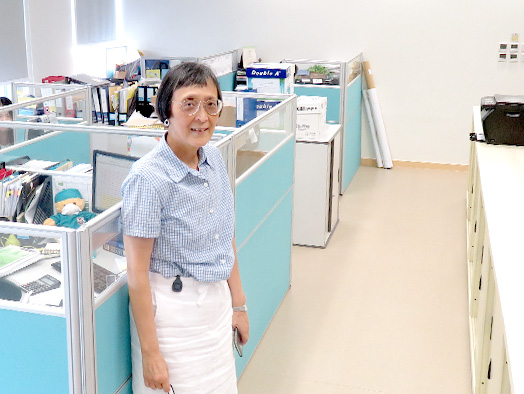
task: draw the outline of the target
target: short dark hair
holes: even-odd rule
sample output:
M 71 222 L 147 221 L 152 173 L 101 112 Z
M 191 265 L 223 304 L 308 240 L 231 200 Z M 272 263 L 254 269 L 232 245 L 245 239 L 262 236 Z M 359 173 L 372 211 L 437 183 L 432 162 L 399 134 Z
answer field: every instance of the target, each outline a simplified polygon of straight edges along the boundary
M 9 98 L 5 97 L 0 97 L 1 106 L 5 106 L 13 104 L 12 103 L 12 102 Z
M 159 119 L 163 122 L 171 117 L 171 102 L 174 93 L 177 89 L 195 85 L 201 87 L 206 86 L 209 80 L 216 86 L 218 99 L 222 100 L 222 93 L 216 75 L 210 67 L 202 63 L 190 62 L 184 62 L 170 69 L 164 77 L 157 93 L 156 110 Z
M 0 97 L 0 107 L 2 107 L 7 106 L 12 104 L 12 102 L 9 98 L 5 97 Z M 6 113 L 8 113 L 11 119 L 13 119 L 13 111 L 9 111 Z

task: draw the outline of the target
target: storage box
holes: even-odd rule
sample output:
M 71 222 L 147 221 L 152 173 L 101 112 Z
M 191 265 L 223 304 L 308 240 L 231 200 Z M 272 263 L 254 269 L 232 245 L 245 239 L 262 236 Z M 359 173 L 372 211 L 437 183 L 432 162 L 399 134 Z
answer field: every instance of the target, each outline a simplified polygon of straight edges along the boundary
M 236 127 L 240 127 L 259 116 L 265 112 L 270 110 L 281 102 L 281 100 L 265 100 L 254 98 L 242 98 L 238 97 L 236 104 Z M 268 125 L 266 122 L 266 128 Z
M 253 89 L 260 93 L 284 93 L 288 94 L 293 92 L 294 77 L 295 65 L 288 63 L 254 63 L 246 68 L 246 73 L 248 85 L 248 89 Z
M 327 97 L 307 96 L 299 96 L 297 99 L 297 118 L 296 137 L 303 139 L 317 139 L 322 135 L 326 127 L 327 101 Z
M 217 126 L 231 127 L 235 127 L 236 119 L 236 107 L 234 106 L 224 105 L 221 112 L 220 116 L 217 121 Z

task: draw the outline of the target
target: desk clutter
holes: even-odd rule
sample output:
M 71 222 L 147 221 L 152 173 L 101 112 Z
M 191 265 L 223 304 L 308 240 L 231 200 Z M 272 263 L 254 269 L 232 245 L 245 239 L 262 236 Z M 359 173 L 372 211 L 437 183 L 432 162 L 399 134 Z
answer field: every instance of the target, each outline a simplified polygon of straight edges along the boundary
M 91 98 L 90 96 L 92 110 L 91 119 L 93 124 L 124 125 L 135 111 L 142 113 L 145 117 L 150 117 L 154 110 L 154 99 L 160 80 L 138 82 L 134 79 L 128 80 L 124 78 L 98 78 L 83 74 L 66 77 L 47 77 L 42 79 L 43 83 L 49 84 L 50 88 L 42 89 L 42 94 L 49 96 L 54 94 L 53 83 L 85 85 L 90 86 Z M 56 112 L 69 117 L 76 117 L 84 108 L 76 107 L 77 103 L 69 102 L 64 106 L 69 109 L 65 113 L 61 110 L 64 105 L 58 100 L 50 100 L 48 107 L 43 109 L 45 113 L 52 113 Z M 151 82 L 153 86 L 141 85 Z M 57 87 L 57 91 L 62 90 Z
M 11 161 L 0 163 L 0 220 L 33 224 L 43 224 L 45 220 L 57 213 L 53 201 L 55 195 L 61 191 L 72 188 L 77 189 L 86 202 L 87 209 L 91 200 L 91 179 L 80 178 L 61 175 L 68 174 L 88 173 L 92 171 L 91 166 L 83 164 L 73 166 L 72 161 L 66 160 L 59 162 L 40 160 L 31 160 L 27 155 Z M 42 175 L 37 171 L 49 170 L 58 172 L 55 176 Z M 19 166 L 23 166 L 23 170 L 17 170 Z

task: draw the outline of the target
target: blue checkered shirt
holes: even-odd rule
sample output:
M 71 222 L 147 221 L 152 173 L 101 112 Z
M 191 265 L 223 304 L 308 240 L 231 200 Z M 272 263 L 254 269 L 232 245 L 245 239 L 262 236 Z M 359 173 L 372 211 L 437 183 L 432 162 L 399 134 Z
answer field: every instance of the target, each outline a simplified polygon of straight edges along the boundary
M 234 204 L 231 188 L 222 156 L 217 148 L 209 144 L 199 149 L 199 170 L 191 169 L 176 156 L 163 137 L 154 149 L 134 164 L 121 189 L 123 198 L 122 213 L 123 230 L 126 235 L 145 238 L 155 238 L 150 265 L 150 271 L 159 273 L 168 278 L 178 275 L 194 277 L 197 281 L 214 282 L 229 278 L 234 261 L 232 242 L 234 234 Z

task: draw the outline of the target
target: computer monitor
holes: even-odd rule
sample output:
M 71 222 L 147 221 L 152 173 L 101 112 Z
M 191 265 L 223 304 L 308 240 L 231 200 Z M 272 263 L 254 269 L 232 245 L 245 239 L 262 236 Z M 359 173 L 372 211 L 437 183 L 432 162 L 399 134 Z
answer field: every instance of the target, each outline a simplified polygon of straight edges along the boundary
M 120 190 L 122 184 L 129 172 L 132 165 L 138 158 L 133 156 L 123 155 L 111 152 L 97 150 L 93 150 L 93 162 L 92 211 L 96 213 L 100 213 L 116 204 L 122 200 Z

